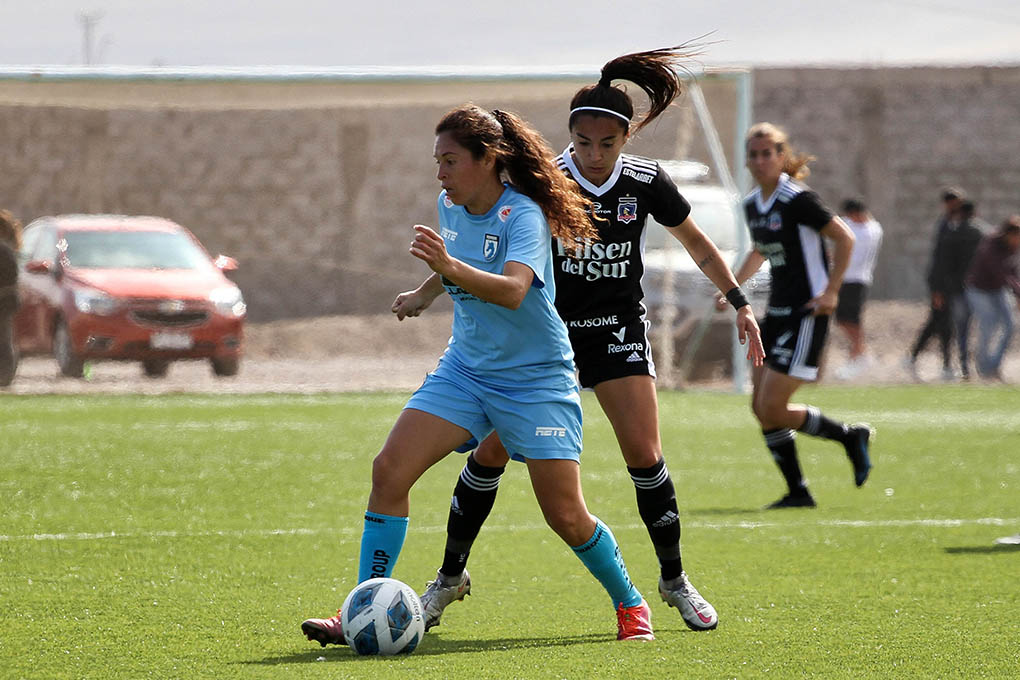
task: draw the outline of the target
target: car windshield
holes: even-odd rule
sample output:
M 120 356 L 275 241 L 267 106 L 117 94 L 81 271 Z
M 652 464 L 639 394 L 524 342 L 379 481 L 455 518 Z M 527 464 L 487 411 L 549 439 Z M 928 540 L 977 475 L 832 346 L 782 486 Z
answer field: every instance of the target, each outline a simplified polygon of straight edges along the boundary
M 66 233 L 66 257 L 71 265 L 81 268 L 169 269 L 206 269 L 212 266 L 208 257 L 195 242 L 184 233 L 163 231 L 104 231 L 76 231 Z

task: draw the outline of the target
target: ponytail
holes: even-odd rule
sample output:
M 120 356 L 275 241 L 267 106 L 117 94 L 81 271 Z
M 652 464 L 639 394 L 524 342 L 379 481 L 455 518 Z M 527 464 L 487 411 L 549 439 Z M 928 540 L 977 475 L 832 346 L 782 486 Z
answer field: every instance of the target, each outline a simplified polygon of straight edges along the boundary
M 683 83 L 677 70 L 689 73 L 685 64 L 700 53 L 698 45 L 689 42 L 677 46 L 624 55 L 614 59 L 604 65 L 598 83 L 581 88 L 576 92 L 571 102 L 571 114 L 569 124 L 573 126 L 576 116 L 583 114 L 613 116 L 619 119 L 628 131 L 634 116 L 634 106 L 632 100 L 623 87 L 611 85 L 614 80 L 624 80 L 635 84 L 645 92 L 650 102 L 649 110 L 635 127 L 633 132 L 638 132 L 666 110 L 673 101 L 684 92 Z
M 514 113 L 497 110 L 490 113 L 474 105 L 466 105 L 448 112 L 436 127 L 436 134 L 450 132 L 458 144 L 469 150 L 474 158 L 481 159 L 488 153 L 496 160 L 496 172 L 505 177 L 513 187 L 536 202 L 543 212 L 553 237 L 566 241 L 587 238 L 598 239 L 597 231 L 589 218 L 590 201 L 581 194 L 578 186 L 556 167 L 552 150 L 541 134 Z
M 589 217 L 590 201 L 579 192 L 578 186 L 556 167 L 552 160 L 554 155 L 545 139 L 516 114 L 494 109 L 493 115 L 502 127 L 503 136 L 508 152 L 502 159 L 503 168 L 511 184 L 522 193 L 536 202 L 541 208 L 549 225 L 552 236 L 566 242 L 581 238 L 598 239 L 598 234 Z

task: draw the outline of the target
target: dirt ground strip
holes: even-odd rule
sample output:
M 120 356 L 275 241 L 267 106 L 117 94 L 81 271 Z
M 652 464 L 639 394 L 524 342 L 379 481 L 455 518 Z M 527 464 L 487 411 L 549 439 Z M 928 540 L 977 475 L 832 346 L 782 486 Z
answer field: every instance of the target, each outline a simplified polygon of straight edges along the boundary
M 191 392 L 227 394 L 277 392 L 311 393 L 345 391 L 414 390 L 434 366 L 448 339 L 451 317 L 448 312 L 427 312 L 424 316 L 399 322 L 391 315 L 322 318 L 249 325 L 246 332 L 246 353 L 238 376 L 217 379 L 206 361 L 174 362 L 165 378 L 145 378 L 138 363 L 98 362 L 91 364 L 87 380 L 60 377 L 53 358 L 23 358 L 14 384 L 3 391 L 16 394 L 152 394 Z M 926 316 L 927 308 L 918 303 L 875 301 L 867 307 L 865 323 L 873 365 L 851 384 L 895 384 L 915 381 L 901 363 Z M 827 370 L 822 382 L 837 385 L 836 371 L 846 360 L 846 342 L 838 329 L 830 335 Z M 1020 381 L 1020 341 L 1014 340 L 1002 370 L 1009 390 L 1015 390 Z M 935 341 L 931 342 L 917 367 L 924 382 L 941 382 Z M 726 390 L 734 388 L 728 380 L 693 384 L 698 388 Z

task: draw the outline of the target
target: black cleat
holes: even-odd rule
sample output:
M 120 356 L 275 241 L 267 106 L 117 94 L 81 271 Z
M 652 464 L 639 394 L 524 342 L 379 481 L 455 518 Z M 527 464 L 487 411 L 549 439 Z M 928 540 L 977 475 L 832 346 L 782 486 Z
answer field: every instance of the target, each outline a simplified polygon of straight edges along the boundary
M 776 501 L 764 507 L 765 510 L 801 507 L 816 507 L 816 503 L 810 493 L 805 489 L 801 492 L 788 494 Z
M 870 439 L 874 435 L 874 431 L 868 424 L 857 424 L 848 428 L 848 436 L 844 444 L 848 458 L 852 462 L 854 473 L 854 480 L 857 487 L 861 487 L 868 478 L 872 466 L 869 454 Z

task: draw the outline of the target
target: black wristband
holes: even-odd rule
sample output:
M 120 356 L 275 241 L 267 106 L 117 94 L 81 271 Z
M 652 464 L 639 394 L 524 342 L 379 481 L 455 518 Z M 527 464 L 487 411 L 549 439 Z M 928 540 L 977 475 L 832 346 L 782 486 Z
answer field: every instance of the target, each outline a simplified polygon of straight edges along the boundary
M 735 309 L 739 309 L 750 304 L 739 286 L 733 288 L 725 294 L 726 298 Z

